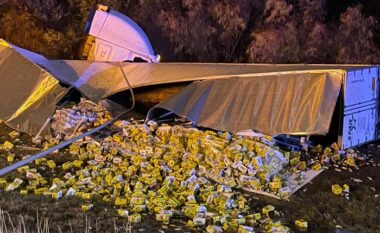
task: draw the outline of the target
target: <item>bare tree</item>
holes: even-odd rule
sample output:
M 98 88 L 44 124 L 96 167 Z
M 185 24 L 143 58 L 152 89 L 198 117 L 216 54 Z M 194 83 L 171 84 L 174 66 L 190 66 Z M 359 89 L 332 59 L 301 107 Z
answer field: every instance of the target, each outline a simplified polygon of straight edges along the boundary
M 161 27 L 164 34 L 174 46 L 174 52 L 184 54 L 197 61 L 226 61 L 231 60 L 237 44 L 249 20 L 250 11 L 252 7 L 251 1 L 245 0 L 239 0 L 235 1 L 229 0 L 220 1 L 214 0 L 207 1 L 195 0 L 182 0 L 180 1 L 172 1 L 172 8 L 162 8 L 157 18 L 158 26 Z
M 379 63 L 379 50 L 376 46 L 373 39 L 376 22 L 373 17 L 367 17 L 363 15 L 361 11 L 362 7 L 360 5 L 355 7 L 350 7 L 341 15 L 340 20 L 340 24 L 338 32 L 336 36 L 336 43 L 338 50 L 336 60 L 337 63 Z
M 296 63 L 300 62 L 300 56 L 301 48 L 297 36 L 297 30 L 295 22 L 292 15 L 294 9 L 293 5 L 289 4 L 284 0 L 267 0 L 265 6 L 264 13 L 265 17 L 263 23 L 253 30 L 251 34 L 252 40 L 246 51 L 250 62 L 281 63 Z

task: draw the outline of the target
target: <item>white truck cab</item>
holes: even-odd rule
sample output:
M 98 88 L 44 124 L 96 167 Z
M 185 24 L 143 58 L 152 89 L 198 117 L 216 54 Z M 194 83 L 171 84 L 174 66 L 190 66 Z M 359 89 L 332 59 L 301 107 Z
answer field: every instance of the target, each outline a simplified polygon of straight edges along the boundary
M 106 6 L 98 5 L 90 14 L 85 29 L 87 36 L 86 41 L 82 49 L 81 57 L 88 60 L 97 61 L 114 62 L 129 61 L 155 63 L 159 62 L 159 55 L 156 55 L 148 38 L 145 33 L 135 22 L 125 15 L 113 10 Z

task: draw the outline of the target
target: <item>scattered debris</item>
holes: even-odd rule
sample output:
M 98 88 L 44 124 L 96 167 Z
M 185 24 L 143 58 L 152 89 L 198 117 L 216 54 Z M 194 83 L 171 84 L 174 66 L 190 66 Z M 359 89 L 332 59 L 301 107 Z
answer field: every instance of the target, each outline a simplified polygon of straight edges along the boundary
M 352 180 L 357 183 L 362 183 L 363 181 L 363 180 L 355 178 L 349 178 Z
M 226 132 L 218 132 L 193 128 L 188 124 L 172 125 L 150 122 L 118 120 L 115 124 L 116 129 L 103 138 L 86 138 L 71 145 L 67 150 L 75 159 L 61 163 L 42 158 L 35 161 L 35 169 L 28 166 L 17 169 L 24 178 L 9 183 L 4 179 L 0 179 L 0 188 L 10 191 L 19 189 L 21 194 L 48 195 L 55 199 L 75 196 L 81 198 L 85 203 L 81 207 L 84 212 L 93 209 L 93 199 L 100 199 L 117 207 L 117 214 L 134 223 L 141 222 L 141 213 L 155 213 L 156 220 L 168 225 L 171 219 L 187 217 L 188 221 L 187 226 L 192 228 L 205 227 L 207 232 L 219 232 L 231 229 L 246 232 L 263 229 L 267 232 L 289 232 L 289 228 L 274 219 L 280 215 L 271 204 L 259 211 L 249 208 L 247 198 L 240 192 L 244 190 L 285 199 L 325 169 L 331 167 L 338 171 L 355 169 L 368 158 L 350 150 L 343 152 L 334 144 L 330 147 L 324 149 L 319 145 L 302 152 L 285 152 L 276 147 L 272 138 L 261 133 L 254 136 L 232 135 Z M 112 118 L 105 108 L 83 99 L 78 105 L 57 111 L 53 119 L 52 126 L 54 138 L 42 139 L 41 143 L 45 148 L 82 133 L 107 121 Z M 331 191 L 336 195 L 343 195 L 349 200 L 350 187 L 346 184 L 342 186 L 334 184 Z M 15 154 L 11 153 L 14 146 L 11 142 L 7 141 L 0 147 L 8 152 L 6 158 L 10 164 L 15 160 Z M 307 221 L 295 220 L 296 227 L 307 228 Z M 50 170 L 49 176 L 42 176 L 42 171 Z M 364 182 L 359 179 L 351 178 L 355 182 Z
M 349 198 L 350 192 L 350 187 L 346 184 L 344 184 L 343 187 L 343 195 L 348 201 L 350 197 Z
M 84 211 L 88 211 L 92 209 L 93 208 L 93 204 L 85 204 L 81 206 L 81 209 Z
M 340 195 L 344 196 L 347 200 L 349 200 L 350 190 L 350 189 L 349 185 L 345 184 L 342 185 L 344 186 L 340 186 L 339 184 L 335 184 L 331 186 L 332 188 L 333 195 L 334 194 L 340 196 Z
M 8 184 L 7 190 L 20 189 L 22 194 L 49 195 L 56 199 L 63 197 L 75 196 L 83 199 L 87 203 L 82 206 L 82 210 L 87 211 L 93 208 L 92 199 L 97 198 L 117 206 L 119 216 L 127 217 L 129 221 L 135 223 L 141 221 L 141 213 L 148 212 L 156 214 L 156 219 L 165 223 L 178 216 L 185 216 L 190 219 L 188 225 L 195 227 L 207 226 L 206 218 L 212 217 L 212 224 L 222 224 L 224 230 L 242 228 L 249 232 L 251 228 L 247 224 L 266 229 L 276 228 L 286 232 L 290 230 L 278 221 L 271 220 L 268 215 L 276 209 L 272 206 L 263 207 L 262 213 L 253 211 L 248 207 L 247 200 L 239 191 L 244 186 L 278 194 L 289 195 L 289 185 L 299 185 L 287 182 L 292 176 L 288 169 L 287 162 L 282 153 L 272 146 L 264 144 L 270 137 L 261 138 L 235 137 L 223 132 L 205 131 L 185 126 L 158 125 L 154 122 L 150 122 L 146 125 L 136 121 L 119 121 L 114 124 L 122 130 L 103 139 L 99 142 L 88 138 L 85 143 L 79 142 L 71 145 L 67 151 L 77 159 L 54 165 L 51 160 L 41 159 L 34 161 L 37 169 L 26 167 L 18 170 L 25 178 L 25 186 L 20 187 L 21 183 L 15 182 Z M 38 172 L 40 167 L 47 167 L 51 170 L 51 176 L 45 178 Z M 303 175 L 299 172 L 293 174 L 301 180 Z
M 18 137 L 19 137 L 20 133 L 16 131 L 11 131 L 8 135 L 12 138 L 14 139 Z
M 338 195 L 342 195 L 343 191 L 342 187 L 340 185 L 336 184 L 332 185 L 332 190 L 333 194 Z
M 61 140 L 66 140 L 73 137 L 77 136 L 93 128 L 105 123 L 112 118 L 110 114 L 105 107 L 101 104 L 97 104 L 91 101 L 82 98 L 80 102 L 70 108 L 64 108 L 57 110 L 52 118 L 51 128 L 53 132 L 51 133 L 56 139 Z
M 11 150 L 14 146 L 14 144 L 10 143 L 12 142 L 7 141 L 6 140 L 2 146 L 3 148 L 7 150 Z
M 308 226 L 308 222 L 302 219 L 297 219 L 299 220 L 295 220 L 295 224 L 296 228 L 300 230 L 301 231 L 307 231 Z
M 41 149 L 40 148 L 27 146 L 21 145 L 16 145 L 16 147 L 24 150 L 25 150 L 40 151 Z

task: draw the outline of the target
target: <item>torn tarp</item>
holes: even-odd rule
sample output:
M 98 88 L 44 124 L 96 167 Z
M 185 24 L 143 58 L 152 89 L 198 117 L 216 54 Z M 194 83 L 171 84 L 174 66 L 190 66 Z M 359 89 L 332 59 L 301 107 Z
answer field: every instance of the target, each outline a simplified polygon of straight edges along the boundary
M 271 135 L 281 134 L 304 135 L 316 134 L 322 135 L 327 133 L 340 90 L 344 71 L 311 71 L 283 73 L 268 75 L 226 78 L 195 82 L 176 95 L 152 108 L 148 114 L 147 119 L 158 119 L 163 112 L 171 111 L 180 116 L 186 117 L 199 126 L 235 133 L 247 129 L 251 129 Z
M 1 105 L 0 114 L 0 119 L 4 121 L 9 126 L 20 131 L 32 134 L 36 134 L 41 128 L 45 122 L 54 112 L 56 105 L 66 92 L 66 88 L 60 86 L 59 81 L 31 61 L 3 42 L 0 45 L 0 101 Z M 43 135 L 50 135 L 50 127 L 46 127 L 41 133 Z

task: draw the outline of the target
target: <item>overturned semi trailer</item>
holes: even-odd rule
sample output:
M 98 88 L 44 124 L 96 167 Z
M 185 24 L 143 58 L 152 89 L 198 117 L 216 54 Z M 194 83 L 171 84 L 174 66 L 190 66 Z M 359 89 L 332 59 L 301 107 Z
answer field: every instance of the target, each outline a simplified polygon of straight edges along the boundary
M 123 70 L 132 87 L 142 89 L 154 86 L 164 88 L 168 85 L 178 84 L 182 86 L 189 84 L 183 90 L 160 103 L 149 111 L 147 119 L 157 119 L 171 112 L 187 118 L 197 125 L 218 130 L 236 132 L 246 129 L 251 129 L 272 135 L 296 135 L 300 136 L 325 135 L 334 130 L 335 140 L 344 148 L 356 146 L 377 139 L 378 85 L 378 67 L 366 65 L 295 65 L 249 64 L 165 63 L 156 64 L 140 63 L 107 63 L 76 61 L 46 61 L 42 66 L 61 81 L 72 85 L 80 90 L 83 94 L 91 99 L 102 99 L 124 91 L 129 88 L 121 71 Z
M 160 103 L 149 111 L 147 119 L 158 119 L 170 112 L 187 118 L 197 125 L 218 130 L 236 132 L 246 129 L 251 129 L 272 135 L 296 135 L 300 136 L 325 135 L 331 130 L 331 121 L 335 124 L 337 139 L 343 148 L 351 147 L 377 139 L 378 111 L 378 93 L 379 71 L 377 66 L 363 65 L 292 65 L 185 63 L 136 63 L 122 62 L 114 63 L 78 60 L 50 60 L 29 51 L 13 46 L 0 46 L 0 79 L 2 90 L 0 96 L 0 118 L 11 127 L 35 135 L 53 113 L 57 104 L 70 87 L 76 88 L 84 96 L 94 101 L 98 101 L 129 89 L 126 77 L 131 87 L 140 89 L 160 85 L 189 84 L 183 90 Z M 48 135 L 47 129 L 43 132 Z

